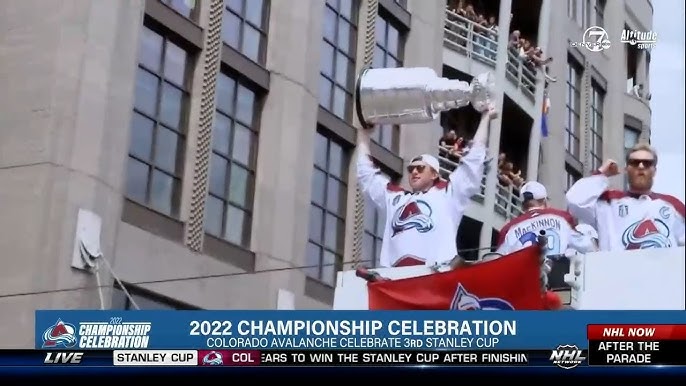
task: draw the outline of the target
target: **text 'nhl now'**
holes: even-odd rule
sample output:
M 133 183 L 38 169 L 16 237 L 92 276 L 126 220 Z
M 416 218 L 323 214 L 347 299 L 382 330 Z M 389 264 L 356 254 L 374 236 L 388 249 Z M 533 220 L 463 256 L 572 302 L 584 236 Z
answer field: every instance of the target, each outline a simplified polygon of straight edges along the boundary
M 84 322 L 79 324 L 79 348 L 86 348 L 104 349 L 129 348 L 147 348 L 149 343 L 149 333 L 152 325 L 148 322 L 126 322 L 119 324 L 113 324 L 98 322 Z

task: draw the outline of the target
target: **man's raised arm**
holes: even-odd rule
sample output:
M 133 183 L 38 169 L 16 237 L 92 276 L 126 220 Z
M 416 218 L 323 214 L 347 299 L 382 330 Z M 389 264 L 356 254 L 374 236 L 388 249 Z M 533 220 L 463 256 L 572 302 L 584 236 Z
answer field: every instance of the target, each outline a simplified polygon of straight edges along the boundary
M 597 212 L 596 214 L 598 200 L 604 192 L 608 191 L 609 183 L 609 177 L 619 174 L 618 164 L 613 160 L 607 160 L 599 169 L 597 174 L 583 178 L 576 182 L 568 191 L 566 195 L 568 210 L 572 216 L 583 222 L 597 228 Z
M 381 174 L 379 170 L 374 165 L 371 158 L 370 145 L 370 139 L 371 129 L 363 129 L 358 137 L 357 172 L 357 177 L 359 186 L 362 192 L 368 197 L 381 209 L 386 209 L 386 196 L 389 180 Z
M 448 189 L 450 193 L 461 205 L 466 206 L 471 198 L 473 196 L 479 192 L 484 171 L 486 154 L 486 145 L 488 137 L 489 124 L 491 120 L 498 116 L 495 108 L 491 108 L 483 113 L 477 130 L 473 138 L 471 147 L 463 157 L 454 171 L 450 174 Z

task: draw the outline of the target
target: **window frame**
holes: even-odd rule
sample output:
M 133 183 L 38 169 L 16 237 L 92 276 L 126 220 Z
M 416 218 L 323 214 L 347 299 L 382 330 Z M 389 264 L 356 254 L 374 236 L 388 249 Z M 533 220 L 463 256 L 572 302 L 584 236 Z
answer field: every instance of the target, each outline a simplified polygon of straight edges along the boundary
M 256 26 L 252 21 L 247 19 L 246 12 L 246 4 L 250 1 L 255 0 L 233 0 L 241 2 L 241 9 L 239 14 L 233 7 L 232 9 L 229 1 L 224 2 L 222 18 L 221 40 L 223 44 L 234 49 L 234 50 L 255 63 L 264 66 L 266 62 L 266 58 L 269 32 L 270 0 L 262 0 L 262 6 L 260 22 L 261 26 Z M 244 39 L 246 26 L 259 32 L 259 38 L 257 50 L 257 58 L 250 57 L 244 50 Z M 237 41 L 236 47 L 226 40 L 225 41 L 224 31 L 229 20 L 226 18 L 227 13 L 234 16 L 239 21 Z
M 604 18 L 605 8 L 607 4 L 605 0 L 596 0 L 595 3 L 594 10 L 595 8 L 595 25 L 599 27 L 604 27 Z
M 595 82 L 592 82 L 592 87 L 590 108 L 591 120 L 590 134 L 591 134 L 590 143 L 591 165 L 593 171 L 602 165 L 604 154 L 604 142 L 603 138 L 604 134 L 604 114 L 605 90 L 601 88 L 599 84 Z
M 376 20 L 375 36 L 374 63 L 378 60 L 382 61 L 381 68 L 387 68 L 389 55 L 395 62 L 397 67 L 403 67 L 404 61 L 407 32 L 403 27 L 401 23 L 399 23 L 387 12 L 383 8 L 379 8 Z M 399 148 L 400 125 L 381 125 L 375 129 L 370 138 L 380 146 L 392 152 L 397 153 Z M 389 48 L 389 35 L 391 30 L 397 31 L 397 52 L 393 54 Z M 383 37 L 378 36 L 379 32 L 379 23 L 380 19 L 383 23 Z M 382 59 L 376 57 L 379 52 L 383 55 Z M 390 139 L 386 138 L 390 136 Z
M 192 87 L 193 59 L 196 54 L 187 49 L 183 43 L 176 40 L 174 36 L 144 22 L 143 30 L 147 30 L 161 38 L 161 49 L 159 59 L 159 68 L 154 70 L 141 61 L 140 54 L 137 60 L 135 85 L 138 81 L 137 77 L 140 72 L 156 77 L 156 98 L 154 104 L 155 113 L 152 115 L 137 105 L 134 97 L 134 103 L 132 107 L 132 119 L 129 127 L 130 133 L 130 139 L 127 156 L 127 175 L 125 196 L 135 202 L 163 215 L 178 219 L 180 215 L 181 198 L 187 147 L 190 101 Z M 133 154 L 132 142 L 134 138 L 134 120 L 136 114 L 153 123 L 153 127 L 150 142 L 148 160 L 144 159 L 139 155 Z M 176 134 L 175 162 L 173 174 L 165 168 L 157 164 L 157 143 L 160 130 L 166 130 Z M 163 90 L 165 86 L 169 86 L 182 93 L 178 128 L 173 128 L 163 122 L 162 109 Z M 152 199 L 152 189 L 153 177 L 155 172 L 161 173 L 172 178 L 172 192 L 169 213 L 155 206 Z M 165 73 L 167 62 L 168 44 L 172 44 L 185 53 L 185 59 L 182 85 L 170 79 Z M 129 192 L 130 165 L 132 161 L 145 165 L 147 170 L 145 192 L 143 202 L 133 197 Z M 145 31 L 140 33 L 139 44 L 141 45 Z
M 580 160 L 581 156 L 581 92 L 581 79 L 583 75 L 582 68 L 574 59 L 570 57 L 567 63 L 566 96 L 566 101 L 565 140 L 565 151 L 576 160 Z M 574 80 L 570 79 L 573 74 Z
M 249 249 L 252 237 L 251 230 L 254 212 L 254 200 L 256 177 L 256 167 L 259 143 L 259 124 L 262 102 L 262 96 L 260 92 L 240 77 L 228 71 L 220 71 L 217 77 L 217 83 L 220 77 L 224 76 L 233 82 L 233 89 L 231 93 L 231 101 L 230 112 L 223 107 L 215 104 L 210 152 L 210 161 L 208 165 L 208 181 L 207 200 L 205 206 L 207 211 L 209 199 L 218 200 L 222 204 L 221 225 L 220 234 L 216 234 L 208 229 L 207 214 L 205 219 L 204 228 L 205 233 L 218 239 L 244 248 Z M 235 168 L 239 168 L 247 172 L 247 177 L 245 195 L 245 206 L 231 199 L 231 177 Z M 235 147 L 236 124 L 248 129 L 250 137 L 249 151 L 247 164 L 236 158 L 234 151 Z M 241 211 L 243 215 L 242 232 L 239 243 L 227 237 L 227 227 L 230 220 L 226 210 L 229 206 Z M 213 169 L 212 159 L 216 156 L 225 162 L 223 196 L 219 195 L 212 191 L 211 185 Z M 239 104 L 239 92 L 241 88 L 251 92 L 253 97 L 251 117 L 252 121 L 248 123 L 237 117 Z M 216 128 L 219 116 L 229 121 L 228 148 L 224 154 L 215 149 L 215 136 L 218 132 Z
M 318 210 L 318 215 L 322 215 L 321 220 L 321 228 L 318 240 L 313 240 L 308 230 L 307 246 L 307 252 L 309 256 L 310 244 L 316 247 L 319 252 L 316 267 L 308 263 L 307 276 L 326 286 L 331 287 L 335 286 L 336 272 L 342 270 L 344 261 L 347 214 L 347 203 L 349 183 L 348 177 L 350 158 L 350 149 L 342 142 L 327 132 L 325 128 L 319 127 L 315 134 L 326 140 L 326 165 L 323 169 L 314 159 L 312 170 L 312 192 L 315 188 L 314 183 L 314 174 L 318 172 L 323 173 L 325 185 L 319 188 L 323 191 L 324 203 L 315 202 L 313 191 L 311 194 L 309 210 Z M 329 179 L 333 179 L 337 182 L 337 186 L 344 196 L 339 198 L 338 206 L 340 213 L 335 212 L 329 208 L 328 202 L 329 192 Z M 335 248 L 328 247 L 326 238 L 327 228 L 326 220 L 328 216 L 332 216 L 336 221 L 340 221 L 340 227 L 337 231 Z M 331 159 L 332 144 L 339 146 L 341 153 L 341 177 L 337 176 L 332 170 Z M 324 256 L 326 252 L 332 253 L 334 257 L 333 277 L 326 279 L 324 275 Z M 309 229 L 313 224 L 308 224 Z M 312 273 L 315 268 L 316 274 Z
M 345 16 L 340 8 L 340 4 L 341 0 L 326 0 L 325 5 L 323 23 L 327 23 L 326 12 L 331 10 L 336 18 L 334 36 L 335 42 L 331 42 L 327 37 L 325 32 L 322 33 L 322 45 L 328 45 L 333 47 L 333 56 L 329 64 L 331 68 L 331 76 L 325 73 L 323 60 L 324 50 L 322 49 L 322 59 L 320 59 L 320 69 L 318 98 L 320 106 L 342 120 L 348 122 L 352 120 L 355 78 L 354 74 L 356 65 L 359 21 L 359 16 L 360 0 L 351 0 L 350 17 Z M 336 59 L 339 54 L 343 55 L 347 61 L 346 72 L 346 85 L 342 85 L 337 81 L 338 71 L 336 64 Z M 341 22 L 348 24 L 352 38 L 348 42 L 348 52 L 344 51 L 339 45 L 341 28 L 340 28 Z M 345 99 L 341 116 L 336 110 L 335 101 L 335 94 L 337 89 L 343 90 Z M 323 103 L 322 86 L 324 82 L 330 86 L 326 103 Z M 335 6 L 330 3 L 334 2 Z
M 147 310 L 201 310 L 201 308 L 184 302 L 161 295 L 141 287 L 131 285 L 124 283 L 126 290 L 138 305 L 142 299 L 146 302 L 159 304 L 164 307 L 158 308 L 141 308 L 142 311 Z M 110 310 L 137 310 L 119 284 L 115 283 L 112 287 L 112 292 Z M 122 307 L 113 308 L 116 306 L 122 305 Z
M 184 9 L 178 8 L 175 3 L 179 0 L 160 0 L 161 3 L 173 10 L 180 15 L 194 22 L 197 22 L 199 14 L 199 0 L 194 0 L 193 8 L 184 8 L 188 10 L 187 15 Z
M 582 174 L 571 165 L 569 163 L 565 163 L 565 177 L 566 179 L 565 184 L 565 188 L 564 192 L 566 193 L 571 187 L 571 186 L 582 178 Z

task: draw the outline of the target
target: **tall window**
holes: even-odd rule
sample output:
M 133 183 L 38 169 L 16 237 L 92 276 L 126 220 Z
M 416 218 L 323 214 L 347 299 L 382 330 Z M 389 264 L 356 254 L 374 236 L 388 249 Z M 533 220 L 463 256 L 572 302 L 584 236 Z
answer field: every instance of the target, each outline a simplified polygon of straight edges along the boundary
M 568 17 L 573 20 L 577 22 L 580 27 L 583 27 L 584 21 L 584 17 L 585 13 L 584 8 L 587 0 L 567 0 L 567 9 Z
M 136 80 L 134 110 L 132 118 L 127 175 L 127 197 L 166 215 L 178 216 L 180 196 L 180 184 L 184 156 L 186 116 L 189 82 L 188 53 L 165 37 L 144 26 L 141 35 L 141 42 Z
M 604 27 L 604 13 L 606 5 L 606 0 L 596 0 L 595 9 L 596 18 L 596 22 L 595 25 L 600 27 Z
M 592 91 L 591 112 L 591 152 L 592 170 L 594 170 L 601 166 L 603 157 L 603 120 L 604 98 L 605 93 L 598 84 L 593 83 Z
M 334 286 L 336 272 L 342 268 L 345 233 L 345 217 L 347 193 L 348 155 L 340 144 L 325 136 L 317 131 L 315 141 L 315 156 L 312 183 L 310 215 L 309 224 L 309 241 L 307 251 L 307 257 L 308 275 L 328 285 Z
M 376 20 L 375 34 L 376 36 L 376 42 L 373 60 L 373 67 L 378 68 L 389 68 L 402 67 L 402 60 L 404 44 L 404 38 L 397 27 L 393 25 L 391 21 L 378 14 Z M 397 143 L 399 130 L 399 126 L 387 125 L 383 125 L 373 132 L 372 138 L 380 145 L 389 150 L 394 151 L 397 149 Z
M 208 233 L 245 247 L 249 247 L 254 181 L 254 161 L 257 144 L 257 134 L 255 130 L 255 93 L 226 74 L 220 73 L 217 81 L 216 108 L 212 138 L 212 153 L 210 167 L 209 193 L 207 197 L 205 227 Z
M 198 0 L 162 0 L 162 4 L 163 3 L 167 5 L 174 10 L 185 17 L 191 19 L 195 19 L 197 12 L 197 6 Z
M 567 114 L 565 128 L 566 132 L 565 139 L 565 147 L 568 153 L 578 159 L 580 158 L 580 118 L 581 104 L 580 99 L 581 71 L 578 65 L 570 60 L 567 65 L 567 75 L 566 110 Z
M 581 173 L 574 169 L 571 165 L 567 164 L 565 166 L 566 181 L 565 188 L 565 192 L 566 192 L 570 189 L 572 185 L 578 181 L 582 177 Z
M 370 200 L 366 198 L 365 205 L 365 213 L 364 230 L 362 246 L 362 260 L 366 265 L 378 268 L 383 238 L 385 227 L 386 213 L 380 209 Z
M 268 10 L 267 0 L 226 0 L 222 24 L 222 37 L 224 42 L 257 63 L 263 64 L 266 41 L 266 30 Z
M 321 54 L 321 72 L 319 88 L 319 104 L 340 118 L 346 120 L 350 120 L 352 109 L 352 93 L 355 78 L 354 73 L 357 36 L 358 0 L 327 0 L 324 13 L 323 29 L 324 33 Z

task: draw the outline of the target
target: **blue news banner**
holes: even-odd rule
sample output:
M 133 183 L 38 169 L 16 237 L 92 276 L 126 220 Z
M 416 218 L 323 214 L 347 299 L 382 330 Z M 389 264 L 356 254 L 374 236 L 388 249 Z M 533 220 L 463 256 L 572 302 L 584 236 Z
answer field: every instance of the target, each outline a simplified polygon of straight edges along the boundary
M 607 371 L 609 367 L 655 369 L 661 365 L 686 366 L 686 312 L 560 311 L 556 312 L 430 311 L 393 312 L 389 311 L 37 311 L 35 319 L 35 350 L 3 356 L 3 366 L 25 365 L 63 367 L 162 368 L 197 368 L 202 366 L 230 368 L 255 367 L 338 367 L 343 366 L 449 368 L 491 367 L 589 371 L 597 365 Z

